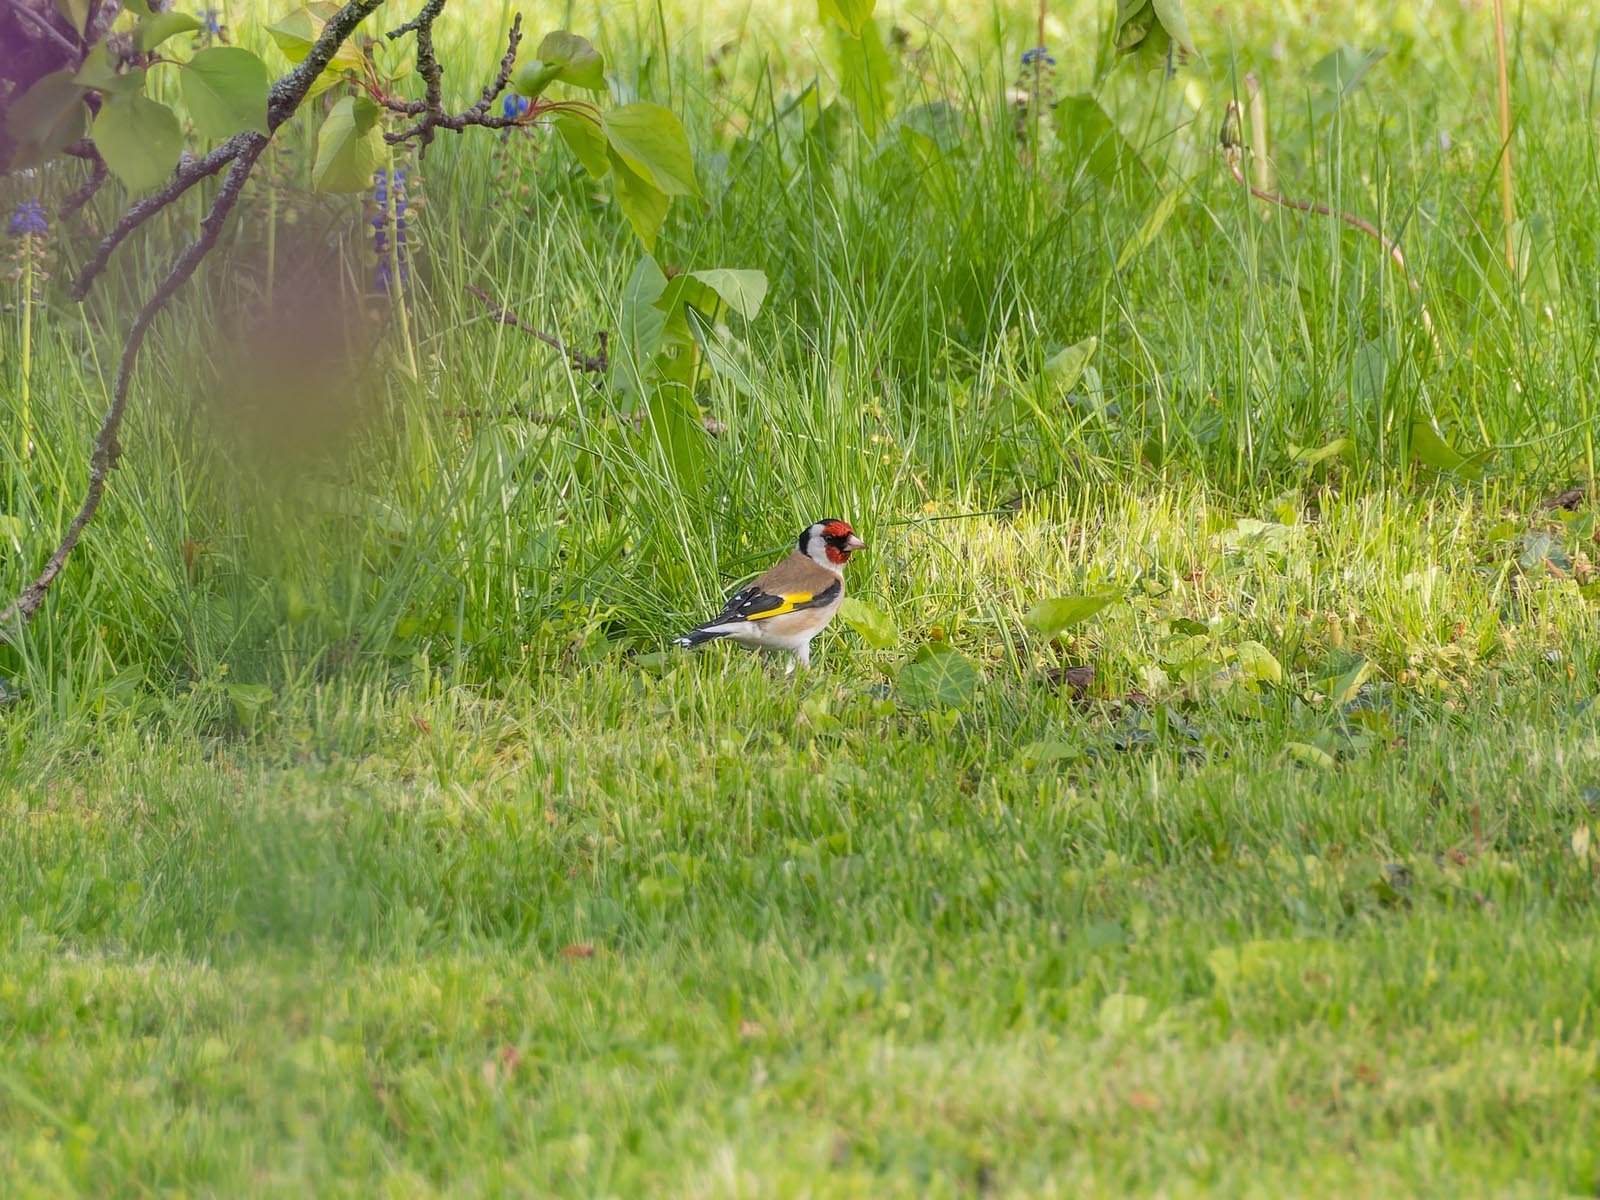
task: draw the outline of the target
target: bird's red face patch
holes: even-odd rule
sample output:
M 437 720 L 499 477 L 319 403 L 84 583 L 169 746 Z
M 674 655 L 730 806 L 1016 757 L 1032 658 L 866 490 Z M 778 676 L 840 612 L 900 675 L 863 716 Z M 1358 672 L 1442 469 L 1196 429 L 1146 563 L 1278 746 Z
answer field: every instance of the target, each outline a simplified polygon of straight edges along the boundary
M 823 526 L 823 532 L 825 536 L 832 538 L 846 539 L 854 532 L 849 523 L 842 520 L 834 520 Z
M 836 519 L 825 522 L 821 527 L 824 543 L 826 559 L 836 566 L 841 566 L 848 561 L 852 552 L 862 546 L 861 540 L 855 536 L 853 528 L 848 522 Z

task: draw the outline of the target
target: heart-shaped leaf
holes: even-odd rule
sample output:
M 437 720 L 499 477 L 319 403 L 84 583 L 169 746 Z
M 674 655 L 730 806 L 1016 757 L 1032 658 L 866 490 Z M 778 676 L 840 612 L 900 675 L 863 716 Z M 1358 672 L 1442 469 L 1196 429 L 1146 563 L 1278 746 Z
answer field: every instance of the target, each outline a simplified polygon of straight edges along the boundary
M 269 131 L 267 120 L 267 104 L 270 81 L 265 63 L 250 51 L 237 47 L 212 47 L 200 51 L 183 67 L 180 77 L 184 99 L 196 132 L 203 137 L 222 139 L 249 130 L 265 134 Z
M 963 709 L 970 706 L 983 679 L 978 666 L 964 655 L 947 647 L 937 653 L 925 646 L 917 658 L 901 667 L 897 676 L 897 687 L 902 703 L 912 709 Z
M 698 195 L 692 157 L 685 132 L 677 116 L 662 106 L 647 102 L 636 102 L 605 113 L 603 118 L 605 135 L 614 154 L 625 159 L 634 172 L 643 177 L 665 195 Z
M 82 136 L 88 124 L 89 112 L 84 103 L 84 88 L 74 81 L 71 71 L 62 70 L 41 77 L 22 95 L 13 101 L 5 115 L 8 132 L 17 144 L 13 167 L 28 167 L 42 163 Z
M 1121 599 L 1118 593 L 1101 593 L 1088 595 L 1040 600 L 1023 618 L 1023 622 L 1047 639 L 1054 638 L 1067 629 L 1086 620 Z
M 140 94 L 107 98 L 93 124 L 92 135 L 96 147 L 109 168 L 132 191 L 145 191 L 160 185 L 172 174 L 182 148 L 182 132 L 177 118 L 171 109 Z
M 873 648 L 880 649 L 890 648 L 898 642 L 899 632 L 893 620 L 877 606 L 854 597 L 847 597 L 842 604 L 839 614 L 842 620 Z
M 606 90 L 603 58 L 588 40 L 566 31 L 553 31 L 542 40 L 533 60 L 523 66 L 518 73 L 516 89 L 524 95 L 537 96 L 552 82 L 557 81 L 600 93 Z
M 201 22 L 191 14 L 170 10 L 155 13 L 143 18 L 135 29 L 133 37 L 135 48 L 141 51 L 150 51 L 167 39 L 178 34 L 201 29 Z
M 365 97 L 345 96 L 332 107 L 318 132 L 316 159 L 311 173 L 315 190 L 326 192 L 361 192 L 372 186 L 373 175 L 382 160 L 383 146 L 378 119 L 381 111 L 378 105 Z

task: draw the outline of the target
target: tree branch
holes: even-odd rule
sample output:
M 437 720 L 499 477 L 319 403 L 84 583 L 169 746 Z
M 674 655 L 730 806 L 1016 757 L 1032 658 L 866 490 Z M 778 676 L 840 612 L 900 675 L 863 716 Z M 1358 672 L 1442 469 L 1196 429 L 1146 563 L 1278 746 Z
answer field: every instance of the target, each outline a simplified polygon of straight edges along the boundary
M 510 81 L 522 35 L 520 13 L 514 17 L 508 36 L 508 43 L 495 79 L 484 87 L 479 100 L 459 114 L 444 112 L 440 79 L 442 71 L 435 56 L 432 35 L 433 24 L 443 7 L 444 0 L 429 0 L 416 18 L 387 35 L 391 40 L 409 32 L 417 36 L 417 69 L 425 80 L 426 94 L 423 101 L 385 101 L 385 105 L 392 111 L 421 118 L 413 125 L 396 133 L 384 133 L 384 140 L 393 146 L 416 138 L 424 149 L 432 142 L 437 129 L 459 132 L 468 127 L 499 129 L 528 124 L 529 116 L 525 113 L 510 116 L 490 114 L 490 107 Z
M 593 373 L 603 373 L 609 369 L 608 343 L 607 330 L 599 331 L 600 351 L 598 355 L 591 356 L 569 348 L 557 338 L 524 322 L 506 307 L 498 305 L 487 293 L 476 287 L 467 284 L 465 290 L 480 300 L 489 310 L 494 319 L 501 323 L 514 327 L 535 337 L 568 358 L 572 366 L 579 371 Z
M 74 61 L 80 56 L 81 50 L 55 27 L 45 16 L 35 12 L 19 0 L 10 0 L 9 8 L 26 20 L 67 54 Z
M 12 641 L 42 605 L 47 592 L 100 506 L 108 479 L 122 453 L 120 434 L 137 357 L 152 324 L 214 246 L 271 134 L 251 131 L 239 134 L 201 159 L 189 160 L 181 166 L 174 181 L 155 195 L 130 207 L 74 283 L 73 295 L 81 300 L 117 245 L 152 215 L 173 203 L 198 181 L 232 163 L 222 185 L 201 222 L 199 235 L 177 256 L 164 279 L 140 309 L 126 336 L 111 401 L 93 443 L 87 488 L 83 500 L 64 537 L 36 578 L 0 613 L 0 641 Z M 295 113 L 313 84 L 345 40 L 385 0 L 351 0 L 328 21 L 305 59 L 273 84 L 268 99 L 268 126 L 273 132 Z

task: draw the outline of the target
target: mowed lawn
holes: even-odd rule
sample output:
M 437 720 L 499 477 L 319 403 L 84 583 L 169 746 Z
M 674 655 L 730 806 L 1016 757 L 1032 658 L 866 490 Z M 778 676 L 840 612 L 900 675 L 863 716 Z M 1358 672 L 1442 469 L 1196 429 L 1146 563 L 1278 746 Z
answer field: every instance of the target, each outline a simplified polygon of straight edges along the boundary
M 158 718 L 113 716 L 54 742 L 40 726 L 11 736 L 0 860 L 7 886 L 1 973 L 0 1145 L 9 1194 L 1002 1195 L 1587 1195 L 1598 1179 L 1600 939 L 1594 904 L 1600 799 L 1599 636 L 1577 582 L 1511 565 L 1481 513 L 1457 498 L 1327 501 L 1315 523 L 1253 526 L 1192 495 L 1115 500 L 1092 528 L 1043 512 L 965 522 L 957 553 L 926 552 L 927 526 L 886 527 L 873 542 L 907 630 L 937 619 L 986 669 L 966 709 L 911 710 L 886 673 L 897 660 L 840 631 L 799 681 L 736 651 L 530 670 L 491 688 L 446 687 L 433 671 L 391 690 L 333 685 L 289 695 L 256 736 L 182 734 Z M 1016 647 L 914 598 L 917 575 L 940 565 L 950 606 L 979 612 L 1004 589 L 992 565 L 1017 554 L 1051 580 L 1085 568 L 1126 588 L 1067 648 L 1100 671 L 1089 700 L 1057 695 L 1037 674 L 1059 651 Z M 1173 676 L 1209 654 L 1191 683 L 1146 700 L 1132 676 L 1162 661 Z M 1267 646 L 1283 669 L 1275 682 L 1236 670 L 1243 640 Z M 1340 704 L 1319 686 L 1364 660 L 1372 670 Z

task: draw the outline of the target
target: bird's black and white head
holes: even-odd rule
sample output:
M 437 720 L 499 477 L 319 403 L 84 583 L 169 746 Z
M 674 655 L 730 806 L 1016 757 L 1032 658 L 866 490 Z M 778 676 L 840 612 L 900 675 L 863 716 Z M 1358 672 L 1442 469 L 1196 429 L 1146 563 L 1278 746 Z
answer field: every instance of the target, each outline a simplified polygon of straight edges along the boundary
M 864 548 L 865 544 L 856 534 L 848 522 L 833 517 L 814 523 L 799 536 L 798 549 L 824 568 L 840 573 L 853 552 Z

